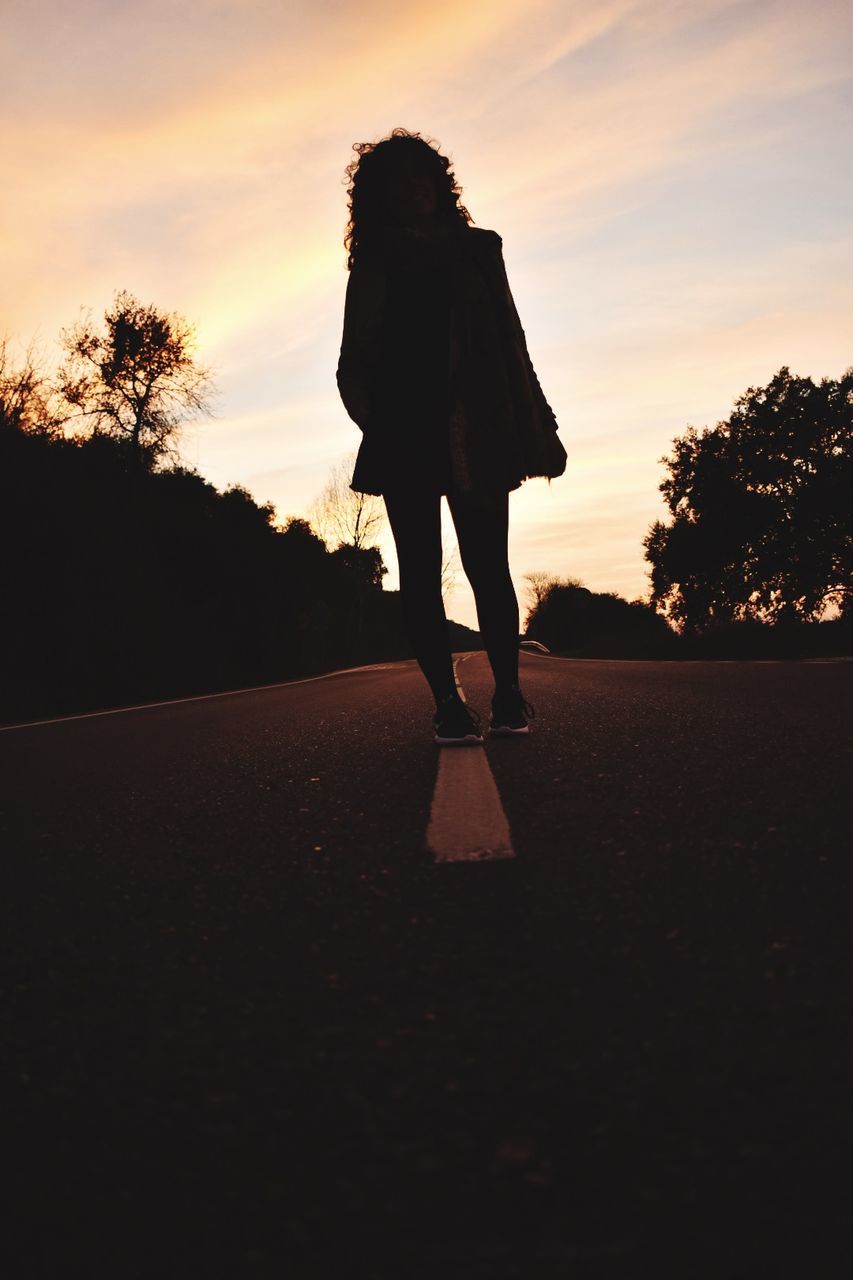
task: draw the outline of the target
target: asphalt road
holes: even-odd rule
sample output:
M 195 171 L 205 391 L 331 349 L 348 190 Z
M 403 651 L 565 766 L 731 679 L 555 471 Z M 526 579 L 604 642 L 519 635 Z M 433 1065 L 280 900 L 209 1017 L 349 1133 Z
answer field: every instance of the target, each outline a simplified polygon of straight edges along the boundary
M 853 1035 L 850 718 L 853 662 L 699 663 L 569 661 L 522 654 L 521 683 L 536 712 L 529 738 L 488 741 L 483 750 L 511 831 L 514 858 L 438 863 L 425 842 L 441 751 L 431 743 L 432 701 L 412 661 L 264 690 L 1 731 L 6 1097 L 3 1249 L 7 1276 L 167 1277 L 604 1277 L 654 1275 L 717 1278 L 850 1275 Z M 458 665 L 467 700 L 486 718 L 492 684 L 481 652 Z

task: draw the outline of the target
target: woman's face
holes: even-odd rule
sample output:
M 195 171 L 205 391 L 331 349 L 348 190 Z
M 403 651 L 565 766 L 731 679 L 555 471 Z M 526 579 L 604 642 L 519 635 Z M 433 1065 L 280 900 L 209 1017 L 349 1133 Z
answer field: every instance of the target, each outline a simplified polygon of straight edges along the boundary
M 434 180 L 425 163 L 407 150 L 397 158 L 393 168 L 386 181 L 384 196 L 384 209 L 386 218 L 393 223 L 414 226 L 423 226 L 434 220 L 437 204 Z

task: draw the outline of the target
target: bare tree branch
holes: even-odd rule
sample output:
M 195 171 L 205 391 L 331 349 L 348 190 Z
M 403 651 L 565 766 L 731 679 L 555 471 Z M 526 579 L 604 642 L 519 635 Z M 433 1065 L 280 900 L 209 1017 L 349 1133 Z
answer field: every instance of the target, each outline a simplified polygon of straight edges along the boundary
M 32 341 L 17 362 L 13 358 L 8 337 L 4 336 L 0 340 L 0 427 L 14 427 L 28 432 L 57 433 L 62 419 L 48 376 L 42 372 L 43 357 Z
M 458 571 L 461 566 L 457 545 L 453 545 L 448 554 L 448 544 L 446 538 L 442 535 L 441 548 L 442 555 L 441 582 L 441 592 L 445 605 L 454 588 L 458 577 Z
M 325 488 L 308 510 L 311 522 L 330 550 L 346 544 L 360 549 L 373 544 L 382 531 L 387 518 L 383 498 L 374 495 L 358 493 L 349 488 L 357 451 L 354 451 L 331 469 Z

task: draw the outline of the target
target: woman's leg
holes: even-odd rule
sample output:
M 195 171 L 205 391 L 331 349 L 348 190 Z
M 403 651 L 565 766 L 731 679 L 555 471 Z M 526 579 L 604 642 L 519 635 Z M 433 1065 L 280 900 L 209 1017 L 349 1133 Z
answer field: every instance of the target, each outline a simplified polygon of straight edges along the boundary
M 401 601 L 405 626 L 417 660 L 438 704 L 441 699 L 456 691 L 446 618 L 441 590 L 441 570 L 442 564 L 440 494 L 413 488 L 396 488 L 383 496 L 396 547 L 399 567 Z
M 508 564 L 508 521 L 509 493 L 494 505 L 486 507 L 469 503 L 451 491 L 448 495 L 448 503 L 454 521 L 462 564 L 474 592 L 480 629 L 494 675 L 496 689 L 503 692 L 518 681 L 519 608 Z

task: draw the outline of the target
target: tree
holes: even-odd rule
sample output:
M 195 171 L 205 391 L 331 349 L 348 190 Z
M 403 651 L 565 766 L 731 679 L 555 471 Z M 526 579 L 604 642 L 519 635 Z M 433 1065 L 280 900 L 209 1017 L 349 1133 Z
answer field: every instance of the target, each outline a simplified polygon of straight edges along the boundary
M 532 619 L 545 604 L 552 591 L 558 587 L 575 589 L 581 592 L 587 591 L 579 579 L 571 577 L 561 577 L 539 570 L 526 573 L 523 578 L 526 584 L 526 590 L 528 598 L 527 615 L 524 626 L 525 632 Z
M 32 433 L 53 434 L 57 428 L 59 417 L 48 379 L 39 366 L 35 349 L 31 344 L 24 353 L 21 362 L 15 363 L 9 348 L 9 341 L 5 337 L 0 340 L 0 429 L 15 429 Z
M 388 571 L 383 562 L 380 549 L 374 546 L 357 548 L 349 544 L 341 544 L 332 554 L 336 562 L 345 565 L 352 581 L 362 588 L 375 591 L 382 589 L 382 578 Z
M 152 305 L 144 305 L 126 291 L 119 291 L 105 317 L 105 332 L 94 329 L 90 315 L 62 333 L 61 340 L 66 356 L 58 375 L 59 392 L 77 416 L 88 420 L 94 434 L 107 434 L 127 444 L 132 463 L 150 468 L 164 453 L 176 457 L 175 443 L 182 420 L 210 413 L 209 400 L 213 387 L 210 371 L 194 359 L 195 332 L 193 326 L 176 314 L 161 313 Z
M 731 417 L 699 433 L 691 426 L 673 441 L 674 455 L 661 458 L 669 473 L 659 486 L 673 518 L 671 523 L 655 522 L 644 540 L 645 554 L 651 565 L 651 601 L 685 632 L 702 632 L 717 623 L 739 621 L 815 620 L 833 603 L 846 612 L 853 604 L 853 446 L 853 366 L 839 380 L 796 377 L 784 365 L 765 388 L 750 388 L 737 399 Z
M 382 531 L 386 517 L 384 503 L 381 497 L 356 492 L 349 487 L 356 456 L 355 451 L 331 469 L 325 488 L 310 508 L 311 523 L 329 547 L 333 549 L 344 545 L 363 550 Z
M 443 600 L 446 604 L 450 594 L 454 588 L 458 576 L 459 560 L 458 546 L 454 546 L 449 549 L 446 539 L 442 536 L 441 543 L 441 564 L 440 587 Z
M 637 657 L 665 656 L 670 652 L 674 634 L 652 605 L 641 600 L 628 601 L 614 592 L 591 592 L 578 579 L 548 577 L 543 585 L 545 575 L 535 574 L 534 579 L 542 592 L 527 617 L 526 637 L 539 641 L 555 652 L 572 652 L 588 656 Z

